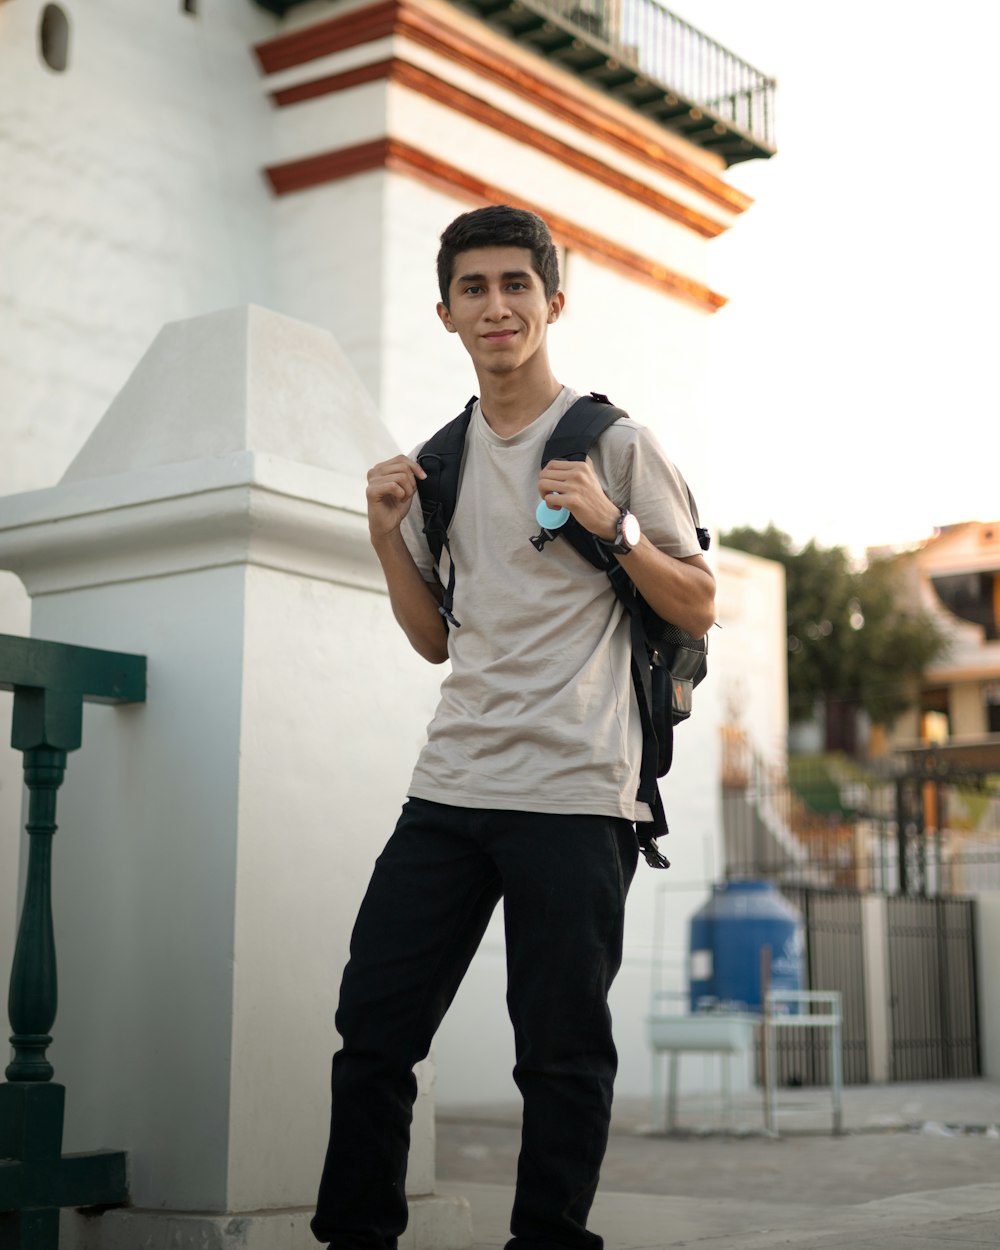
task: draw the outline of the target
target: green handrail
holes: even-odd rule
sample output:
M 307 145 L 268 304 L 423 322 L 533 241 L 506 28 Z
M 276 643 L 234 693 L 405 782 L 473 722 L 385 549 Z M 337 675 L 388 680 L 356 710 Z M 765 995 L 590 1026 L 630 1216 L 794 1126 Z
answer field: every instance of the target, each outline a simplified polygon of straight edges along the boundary
M 57 793 L 64 777 L 68 753 L 81 746 L 84 702 L 121 703 L 144 702 L 146 695 L 146 657 L 0 634 L 0 689 L 13 690 L 12 745 L 23 753 L 25 780 L 29 795 L 27 828 L 29 847 L 26 885 L 10 979 L 9 1010 L 14 1054 L 0 1086 L 0 1246 L 5 1250 L 56 1250 L 60 1207 L 110 1205 L 127 1201 L 126 1155 L 122 1152 L 108 1151 L 62 1156 L 65 1087 L 52 1082 L 54 1071 L 46 1055 L 57 1010 L 57 973 L 51 897 L 51 869 Z

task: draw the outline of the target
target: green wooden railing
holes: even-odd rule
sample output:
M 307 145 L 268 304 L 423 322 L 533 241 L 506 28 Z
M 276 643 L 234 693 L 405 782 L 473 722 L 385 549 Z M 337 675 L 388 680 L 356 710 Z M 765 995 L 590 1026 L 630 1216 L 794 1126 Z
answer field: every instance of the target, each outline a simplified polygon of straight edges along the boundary
M 115 1205 L 127 1201 L 126 1155 L 117 1151 L 62 1155 L 65 1088 L 52 1080 L 54 1070 L 46 1055 L 57 1010 L 57 972 L 52 910 L 52 858 L 57 792 L 64 778 L 68 754 L 82 745 L 83 702 L 128 703 L 146 700 L 146 657 L 0 634 L 0 689 L 14 691 L 12 746 L 22 752 L 29 799 L 27 827 L 29 850 L 26 884 L 10 978 L 9 1007 L 13 1056 L 0 1086 L 0 1250 L 53 1250 L 58 1244 L 59 1208 Z

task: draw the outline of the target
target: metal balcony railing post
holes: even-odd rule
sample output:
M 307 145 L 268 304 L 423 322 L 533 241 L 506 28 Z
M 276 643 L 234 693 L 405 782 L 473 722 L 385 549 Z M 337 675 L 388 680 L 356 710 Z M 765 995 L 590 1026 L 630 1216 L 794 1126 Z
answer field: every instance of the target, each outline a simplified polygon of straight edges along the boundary
M 482 18 L 571 70 L 635 105 L 634 87 L 639 86 L 643 95 L 637 107 L 647 115 L 688 138 L 692 143 L 718 152 L 728 164 L 773 154 L 767 93 L 773 90 L 774 81 L 655 0 L 496 0 L 465 0 L 464 6 L 480 13 Z M 625 66 L 635 74 L 628 82 L 617 75 Z

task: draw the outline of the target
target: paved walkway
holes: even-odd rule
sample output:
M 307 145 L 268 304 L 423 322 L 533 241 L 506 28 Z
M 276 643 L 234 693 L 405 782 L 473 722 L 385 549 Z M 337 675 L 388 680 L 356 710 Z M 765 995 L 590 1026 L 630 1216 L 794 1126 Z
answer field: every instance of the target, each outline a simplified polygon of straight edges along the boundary
M 1000 1082 L 966 1081 L 850 1088 L 844 1091 L 844 1136 L 832 1137 L 829 1096 L 825 1091 L 783 1091 L 779 1106 L 779 1138 L 764 1136 L 759 1095 L 737 1098 L 734 1131 L 726 1131 L 716 1098 L 688 1097 L 681 1102 L 680 1121 L 688 1131 L 668 1138 L 651 1130 L 649 1106 L 624 1099 L 617 1105 L 608 1154 L 590 1225 L 604 1237 L 606 1250 L 638 1250 L 697 1245 L 708 1250 L 759 1250 L 774 1247 L 802 1250 L 954 1250 L 963 1244 L 1000 1247 Z M 438 1190 L 468 1198 L 472 1206 L 476 1250 L 492 1250 L 505 1244 L 518 1144 L 518 1108 L 508 1105 L 438 1109 Z

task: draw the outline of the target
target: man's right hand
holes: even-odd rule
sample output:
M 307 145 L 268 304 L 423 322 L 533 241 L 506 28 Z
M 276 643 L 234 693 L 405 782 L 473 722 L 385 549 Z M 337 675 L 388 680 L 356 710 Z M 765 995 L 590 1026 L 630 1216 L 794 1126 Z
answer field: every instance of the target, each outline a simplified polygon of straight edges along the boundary
M 366 493 L 370 534 L 373 542 L 398 530 L 403 520 L 408 513 L 417 487 L 417 479 L 426 479 L 426 474 L 419 464 L 405 456 L 400 455 L 375 466 L 368 473 Z
M 371 542 L 385 575 L 392 611 L 414 649 L 424 658 L 433 663 L 443 663 L 448 657 L 448 641 L 446 625 L 438 610 L 439 598 L 419 571 L 400 533 L 400 527 L 411 506 L 418 482 L 427 476 L 418 463 L 401 455 L 376 465 L 369 471 L 366 492 Z

